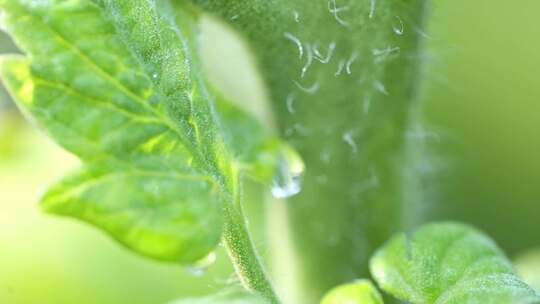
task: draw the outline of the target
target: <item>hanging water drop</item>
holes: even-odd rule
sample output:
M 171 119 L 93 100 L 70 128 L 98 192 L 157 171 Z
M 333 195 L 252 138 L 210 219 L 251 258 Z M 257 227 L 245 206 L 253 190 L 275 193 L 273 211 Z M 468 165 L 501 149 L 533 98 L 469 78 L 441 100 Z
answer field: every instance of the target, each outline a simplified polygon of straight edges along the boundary
M 289 146 L 283 146 L 279 154 L 277 162 L 276 173 L 274 177 L 271 192 L 274 197 L 279 198 L 286 198 L 291 197 L 299 193 L 301 190 L 302 179 L 304 170 L 304 164 L 299 155 Z
M 217 256 L 215 252 L 212 252 L 200 260 L 191 265 L 187 267 L 187 270 L 192 274 L 196 276 L 202 276 L 205 272 L 211 265 L 215 263 Z

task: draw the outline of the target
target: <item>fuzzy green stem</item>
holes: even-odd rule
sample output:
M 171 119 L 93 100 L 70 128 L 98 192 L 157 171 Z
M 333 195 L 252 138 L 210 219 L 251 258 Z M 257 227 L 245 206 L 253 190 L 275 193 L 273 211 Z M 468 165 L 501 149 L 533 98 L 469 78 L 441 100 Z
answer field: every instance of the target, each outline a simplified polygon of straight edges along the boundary
M 244 287 L 249 290 L 262 295 L 272 303 L 280 303 L 277 296 L 268 277 L 251 238 L 247 225 L 241 202 L 241 195 L 236 193 L 232 204 L 229 204 L 224 208 L 225 216 L 223 241 L 231 260 L 237 274 Z

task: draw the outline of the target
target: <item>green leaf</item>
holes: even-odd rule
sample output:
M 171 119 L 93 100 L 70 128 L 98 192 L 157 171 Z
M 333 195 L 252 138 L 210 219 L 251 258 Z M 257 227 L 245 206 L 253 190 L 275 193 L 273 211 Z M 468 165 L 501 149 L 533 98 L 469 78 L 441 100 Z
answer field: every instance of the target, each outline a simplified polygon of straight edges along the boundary
M 355 282 L 346 284 L 335 287 L 326 294 L 320 304 L 383 304 L 383 300 L 378 291 L 369 280 L 359 280 Z
M 47 191 L 42 200 L 42 207 L 49 212 L 79 218 L 97 226 L 128 247 L 144 255 L 163 260 L 191 263 L 207 255 L 220 242 L 224 204 L 236 200 L 240 169 L 267 183 L 276 170 L 281 142 L 263 129 L 255 120 L 220 98 L 215 101 L 202 75 L 197 56 L 197 31 L 194 10 L 175 1 L 127 0 L 53 0 L 49 1 L 1 0 L 0 5 L 5 15 L 3 25 L 26 56 L 4 56 L 1 63 L 2 78 L 21 109 L 47 131 L 56 142 L 82 159 L 83 166 Z M 237 131 L 248 127 L 259 131 L 252 137 L 244 136 L 241 143 Z
M 149 1 L 21 1 L 1 1 L 5 15 L 4 25 L 28 57 L 7 57 L 2 61 L 2 74 L 7 86 L 20 106 L 61 145 L 81 158 L 85 166 L 49 190 L 43 198 L 43 207 L 50 212 L 77 217 L 96 225 L 130 248 L 152 257 L 165 260 L 191 262 L 203 257 L 219 242 L 222 223 L 220 216 L 221 203 L 232 190 L 233 165 L 218 134 L 210 97 L 198 72 L 198 63 L 190 57 L 191 36 L 177 25 L 174 16 L 164 15 Z
M 467 303 L 471 304 L 496 303 L 504 304 L 509 303 L 540 303 L 540 297 L 535 291 L 520 280 L 515 274 L 511 264 L 494 242 L 477 230 L 465 225 L 454 223 L 429 224 L 421 228 L 411 237 L 401 234 L 394 237 L 375 254 L 371 261 L 371 270 L 375 279 L 382 289 L 403 300 L 416 304 L 454 304 Z
M 269 304 L 269 302 L 263 298 L 245 291 L 236 289 L 229 289 L 214 295 L 202 298 L 198 298 L 184 299 L 177 301 L 172 302 L 171 304 Z
M 246 174 L 254 179 L 267 184 L 273 181 L 280 166 L 285 162 L 290 162 L 296 164 L 297 168 L 290 169 L 300 174 L 303 173 L 304 167 L 303 161 L 294 149 L 280 139 L 253 117 L 226 99 L 216 92 L 216 107 L 221 118 L 224 138 L 235 159 Z

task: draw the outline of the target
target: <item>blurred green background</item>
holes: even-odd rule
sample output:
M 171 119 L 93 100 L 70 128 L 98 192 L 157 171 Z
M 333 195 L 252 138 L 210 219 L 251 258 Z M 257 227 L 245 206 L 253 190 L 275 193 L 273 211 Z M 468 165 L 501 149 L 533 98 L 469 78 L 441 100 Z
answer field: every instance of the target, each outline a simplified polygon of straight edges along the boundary
M 540 245 L 540 220 L 540 110 L 540 86 L 536 83 L 540 65 L 540 23 L 536 13 L 540 11 L 540 2 L 533 0 L 512 1 L 455 0 L 433 2 L 426 34 L 425 75 L 422 87 L 428 144 L 434 156 L 426 165 L 426 170 L 435 172 L 435 177 L 430 182 L 437 195 L 426 204 L 425 212 L 432 219 L 456 219 L 471 223 L 487 231 L 513 256 Z M 58 148 L 20 117 L 3 92 L 0 96 L 0 303 L 15 304 L 53 303 L 60 304 L 116 304 L 121 303 L 159 304 L 179 297 L 208 293 L 230 283 L 232 272 L 225 256 L 219 250 L 217 262 L 202 274 L 196 275 L 181 267 L 153 262 L 129 253 L 100 232 L 84 224 L 41 214 L 36 205 L 37 196 L 46 185 L 77 164 L 75 159 Z M 206 54 L 210 62 L 217 53 L 230 59 L 228 64 L 236 68 L 221 68 L 214 73 L 236 99 L 261 100 L 264 96 L 243 53 L 220 31 L 210 27 L 207 31 L 206 43 L 220 45 Z M 529 265 L 539 254 L 528 254 L 519 260 Z M 3 36 L 0 49 L 4 52 L 14 50 Z

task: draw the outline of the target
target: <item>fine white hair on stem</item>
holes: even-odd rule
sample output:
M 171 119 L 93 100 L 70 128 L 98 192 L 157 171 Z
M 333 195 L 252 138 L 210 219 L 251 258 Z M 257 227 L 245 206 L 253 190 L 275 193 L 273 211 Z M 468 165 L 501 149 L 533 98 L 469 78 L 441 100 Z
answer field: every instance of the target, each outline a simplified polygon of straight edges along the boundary
M 371 106 L 371 97 L 369 95 L 365 95 L 363 99 L 363 110 L 364 114 L 368 114 Z
M 399 35 L 403 35 L 404 33 L 404 25 L 403 21 L 399 16 L 395 16 L 395 20 L 396 19 L 398 23 L 393 26 L 393 30 L 395 34 Z
M 373 49 L 372 53 L 373 53 L 374 56 L 383 56 L 388 55 L 392 53 L 396 53 L 400 51 L 400 47 L 386 47 L 388 48 L 380 49 Z
M 345 67 L 346 63 L 346 61 L 344 60 L 340 60 L 338 64 L 338 68 L 334 75 L 337 77 L 337 76 L 341 75 Z
M 290 114 L 294 114 L 295 113 L 294 104 L 295 97 L 293 93 L 291 93 L 287 96 L 286 101 L 286 105 L 287 109 Z
M 369 177 L 363 181 L 357 184 L 356 184 L 355 188 L 358 193 L 361 193 L 377 187 L 380 185 L 380 179 L 377 173 L 376 167 L 372 166 L 370 166 L 368 170 Z
M 318 48 L 318 47 L 313 46 L 313 51 L 315 55 L 315 59 L 316 59 L 322 63 L 325 64 L 329 62 L 332 58 L 334 51 L 336 47 L 336 43 L 335 42 L 331 42 L 328 47 L 327 53 L 326 56 L 323 56 L 320 52 Z
M 347 62 L 346 63 L 346 71 L 348 75 L 352 74 L 352 64 L 357 60 L 358 56 L 357 51 L 353 52 L 351 56 Z
M 313 60 L 313 50 L 311 45 L 310 44 L 306 44 L 306 51 L 307 55 L 306 62 L 302 69 L 301 76 L 302 79 L 312 64 Z
M 346 143 L 351 147 L 353 154 L 356 154 L 358 151 L 358 147 L 353 137 L 353 133 L 352 131 L 348 131 L 344 133 L 342 137 L 343 141 Z
M 293 42 L 297 46 L 300 60 L 303 56 L 304 52 L 303 46 L 301 42 L 297 37 L 292 34 L 288 32 L 285 32 L 283 36 Z
M 415 32 L 421 36 L 426 39 L 431 39 L 433 38 L 429 35 L 419 27 L 415 27 L 414 30 Z
M 372 0 L 370 2 L 370 6 L 369 17 L 371 20 L 374 16 L 376 7 L 376 0 Z
M 424 126 L 423 126 L 419 124 L 412 128 L 406 132 L 407 137 L 417 140 L 422 141 L 432 140 L 437 142 L 441 142 L 441 137 L 438 133 L 431 131 L 426 130 Z
M 300 16 L 299 12 L 295 10 L 294 12 L 293 10 L 293 15 L 295 22 L 299 23 L 300 21 Z
M 294 82 L 298 88 L 304 92 L 309 94 L 312 95 L 316 93 L 319 90 L 320 86 L 319 82 L 318 81 L 316 82 L 312 85 L 308 87 L 306 87 L 302 85 L 296 81 L 294 81 Z
M 399 48 L 401 47 L 386 47 L 388 48 L 380 49 L 374 49 L 372 52 L 372 54 L 376 57 L 375 60 L 376 63 L 379 63 L 383 61 L 388 57 L 391 55 L 399 53 L 401 49 Z
M 373 88 L 380 93 L 384 95 L 389 95 L 389 93 L 386 88 L 385 86 L 382 82 L 378 81 L 374 81 L 373 84 Z
M 342 7 L 337 7 L 337 5 L 336 0 L 329 0 L 328 3 L 328 10 L 329 10 L 331 14 L 333 14 L 337 22 L 343 26 L 347 27 L 349 25 L 348 22 L 344 21 L 339 15 L 340 12 L 349 10 L 349 7 L 346 6 Z

